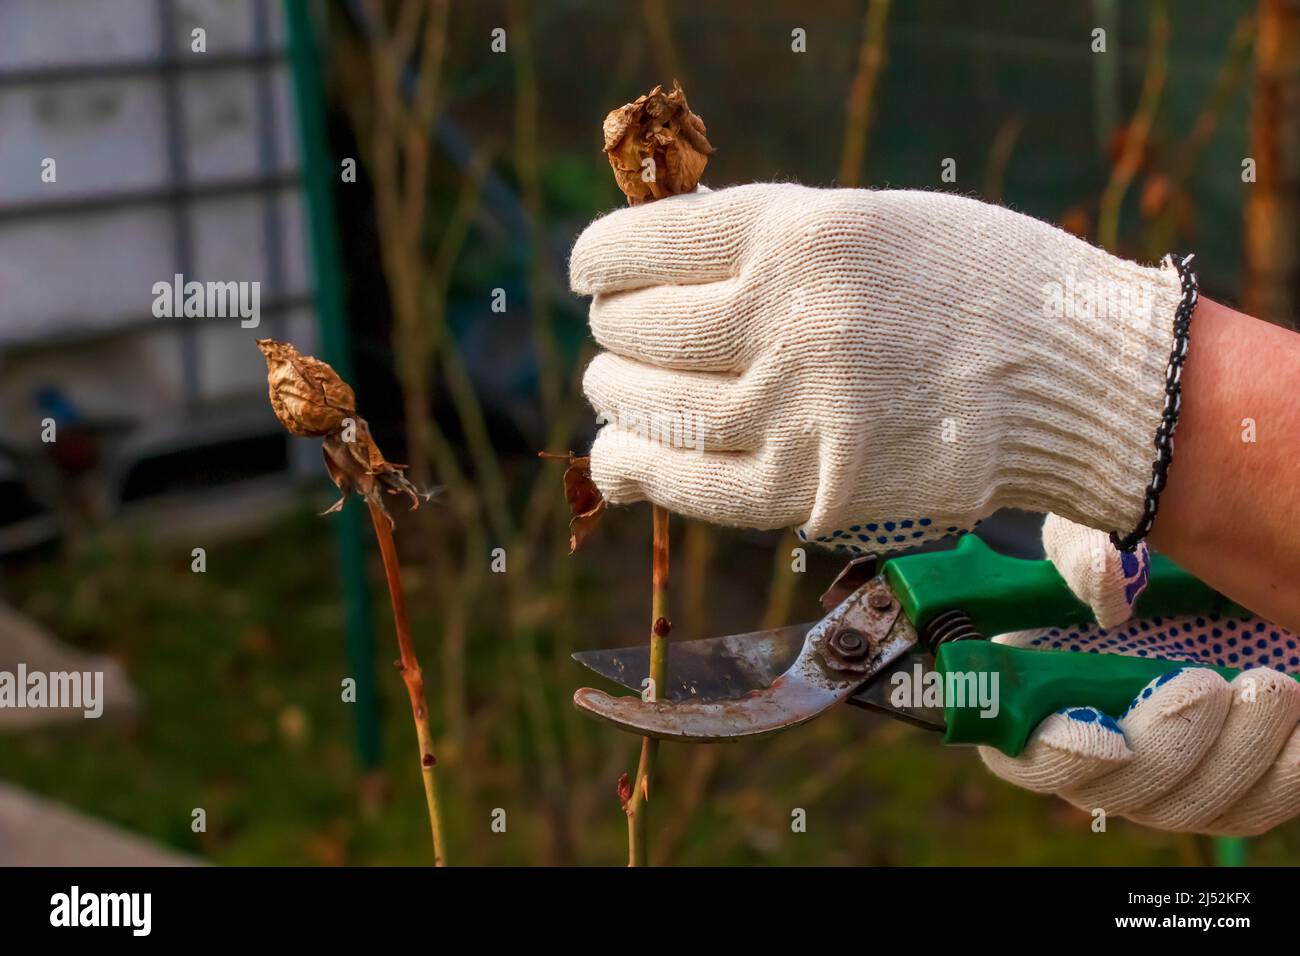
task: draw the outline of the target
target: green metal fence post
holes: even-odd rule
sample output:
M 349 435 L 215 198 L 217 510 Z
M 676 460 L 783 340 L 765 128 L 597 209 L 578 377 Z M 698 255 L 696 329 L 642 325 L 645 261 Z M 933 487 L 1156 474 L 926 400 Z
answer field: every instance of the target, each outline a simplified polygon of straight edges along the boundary
M 344 319 L 340 256 L 336 238 L 332 187 L 336 171 L 331 160 L 325 131 L 321 63 L 307 0 L 287 0 L 285 5 L 289 42 L 289 57 L 297 115 L 302 174 L 308 221 L 322 356 L 346 380 L 351 379 L 347 329 Z M 347 653 L 351 674 L 356 683 L 355 724 L 360 762 L 367 771 L 378 767 L 381 754 L 381 737 L 370 595 L 366 581 L 363 546 L 363 525 L 358 503 L 352 500 L 333 520 L 338 543 L 339 569 L 346 613 Z
M 1246 838 L 1240 837 L 1216 837 L 1214 841 L 1216 862 L 1219 867 L 1246 867 L 1247 845 Z

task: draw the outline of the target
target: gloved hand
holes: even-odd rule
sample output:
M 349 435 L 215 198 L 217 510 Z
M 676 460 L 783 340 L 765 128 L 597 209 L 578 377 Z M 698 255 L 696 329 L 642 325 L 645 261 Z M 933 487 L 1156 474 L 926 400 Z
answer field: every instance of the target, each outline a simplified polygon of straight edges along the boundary
M 1113 547 L 1107 535 L 1049 513 L 1042 527 L 1042 542 L 1047 556 L 1075 595 L 1093 610 L 1097 623 L 1104 628 L 1113 628 L 1132 617 L 1134 604 L 1147 585 L 1149 569 L 1149 550 L 1144 540 L 1132 552 L 1121 552 Z
M 1129 559 L 1130 573 L 1104 534 L 1049 517 L 1043 533 L 1045 547 L 1076 596 L 1117 621 L 1118 626 L 1054 629 L 1003 635 L 994 640 L 1018 646 L 1098 653 L 1118 653 L 1232 667 L 1244 672 L 1230 684 L 1210 669 L 1188 668 L 1153 681 L 1117 719 L 1084 704 L 1066 708 L 1041 722 L 1018 759 L 981 747 L 983 762 L 998 776 L 1030 790 L 1053 793 L 1089 812 L 1099 809 L 1160 829 L 1231 835 L 1256 835 L 1300 813 L 1300 683 L 1288 675 L 1300 672 L 1300 642 L 1296 635 L 1259 618 L 1225 619 L 1212 615 L 1124 623 L 1146 576 L 1146 558 Z
M 803 537 L 856 550 L 887 551 L 967 528 L 1002 504 L 1055 512 L 1092 527 L 1129 533 L 1142 515 L 1181 287 L 1174 271 L 1125 262 L 1038 220 L 959 196 L 926 192 L 811 189 L 791 184 L 757 184 L 682 196 L 615 212 L 590 225 L 573 248 L 570 269 L 573 290 L 594 296 L 589 317 L 594 336 L 605 349 L 586 371 L 584 391 L 605 423 L 591 451 L 591 477 L 611 504 L 650 500 L 688 517 L 762 529 L 798 525 Z

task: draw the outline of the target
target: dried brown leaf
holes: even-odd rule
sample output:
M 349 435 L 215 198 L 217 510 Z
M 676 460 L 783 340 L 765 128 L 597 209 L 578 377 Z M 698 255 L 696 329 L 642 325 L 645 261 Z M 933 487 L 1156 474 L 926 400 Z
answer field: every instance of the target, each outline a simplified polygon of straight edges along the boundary
M 665 93 L 660 85 L 636 100 L 609 113 L 603 123 L 604 148 L 619 186 L 631 205 L 694 191 L 714 149 L 708 141 L 706 128 L 701 118 L 690 110 L 681 87 L 675 83 L 673 89 Z M 649 177 L 647 159 L 653 159 L 654 174 Z
M 570 525 L 570 553 L 576 552 L 600 523 L 608 505 L 591 478 L 589 457 L 576 457 L 571 459 L 564 475 L 565 494 L 572 514 Z
M 590 477 L 590 457 L 577 457 L 571 452 L 564 454 L 541 452 L 539 458 L 567 460 L 568 465 L 563 476 L 565 496 L 571 512 L 570 531 L 570 553 L 575 552 L 599 524 L 606 510 L 607 503 Z
M 417 509 L 420 503 L 432 497 L 430 493 L 422 492 L 404 476 L 406 465 L 388 462 L 376 444 L 364 419 L 357 417 L 353 428 L 340 429 L 325 436 L 323 446 L 327 470 L 343 497 L 329 510 L 334 511 L 341 507 L 348 494 L 355 492 L 387 513 L 383 498 L 384 493 L 391 495 L 405 495 L 411 503 L 411 510 Z

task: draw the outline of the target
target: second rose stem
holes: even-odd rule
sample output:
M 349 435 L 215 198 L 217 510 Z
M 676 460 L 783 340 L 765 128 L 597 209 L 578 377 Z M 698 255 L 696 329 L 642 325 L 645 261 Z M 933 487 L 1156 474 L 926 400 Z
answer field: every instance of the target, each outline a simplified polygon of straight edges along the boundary
M 669 512 L 657 505 L 652 505 L 653 540 L 652 563 L 652 604 L 649 667 L 649 676 L 653 689 L 653 699 L 658 699 L 666 687 L 667 660 L 671 623 L 668 618 L 669 541 Z M 645 866 L 647 862 L 647 807 L 657 759 L 659 740 L 648 737 L 643 737 L 640 759 L 632 793 L 626 804 L 629 838 L 629 866 Z
M 399 562 L 389 517 L 374 502 L 367 502 L 382 557 L 391 601 L 400 657 L 399 665 L 411 704 L 420 752 L 420 763 L 431 827 L 435 866 L 445 866 L 444 844 L 441 808 L 435 771 L 436 761 L 421 668 L 414 652 L 401 582 Z

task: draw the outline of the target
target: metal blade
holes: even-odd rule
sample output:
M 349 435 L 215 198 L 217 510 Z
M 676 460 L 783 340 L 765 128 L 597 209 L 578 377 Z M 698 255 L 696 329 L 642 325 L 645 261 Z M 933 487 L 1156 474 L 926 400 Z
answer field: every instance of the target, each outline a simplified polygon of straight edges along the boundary
M 639 697 L 615 697 L 587 687 L 574 693 L 575 706 L 630 732 L 653 737 L 683 741 L 714 742 L 773 733 L 807 722 L 850 696 L 877 673 L 916 645 L 917 637 L 883 576 L 877 576 L 845 599 L 841 605 L 810 629 L 794 663 L 768 686 L 750 691 L 737 699 L 723 700 L 644 701 Z
M 738 698 L 751 691 L 769 686 L 796 658 L 807 634 L 817 622 L 807 622 L 776 629 L 671 643 L 668 657 L 667 687 L 659 690 L 657 697 L 672 701 L 696 699 L 711 701 Z M 649 671 L 649 653 L 648 642 L 634 647 L 577 652 L 571 658 L 625 688 L 640 692 Z
M 908 699 L 896 704 L 895 691 L 900 684 L 895 680 L 895 674 L 906 674 L 910 685 L 919 688 L 924 686 L 924 676 L 934 669 L 934 659 L 930 654 L 913 653 L 901 657 L 879 672 L 873 680 L 859 689 L 847 702 L 852 705 L 879 713 L 928 730 L 942 732 L 946 729 L 946 720 L 943 708 L 914 704 Z

